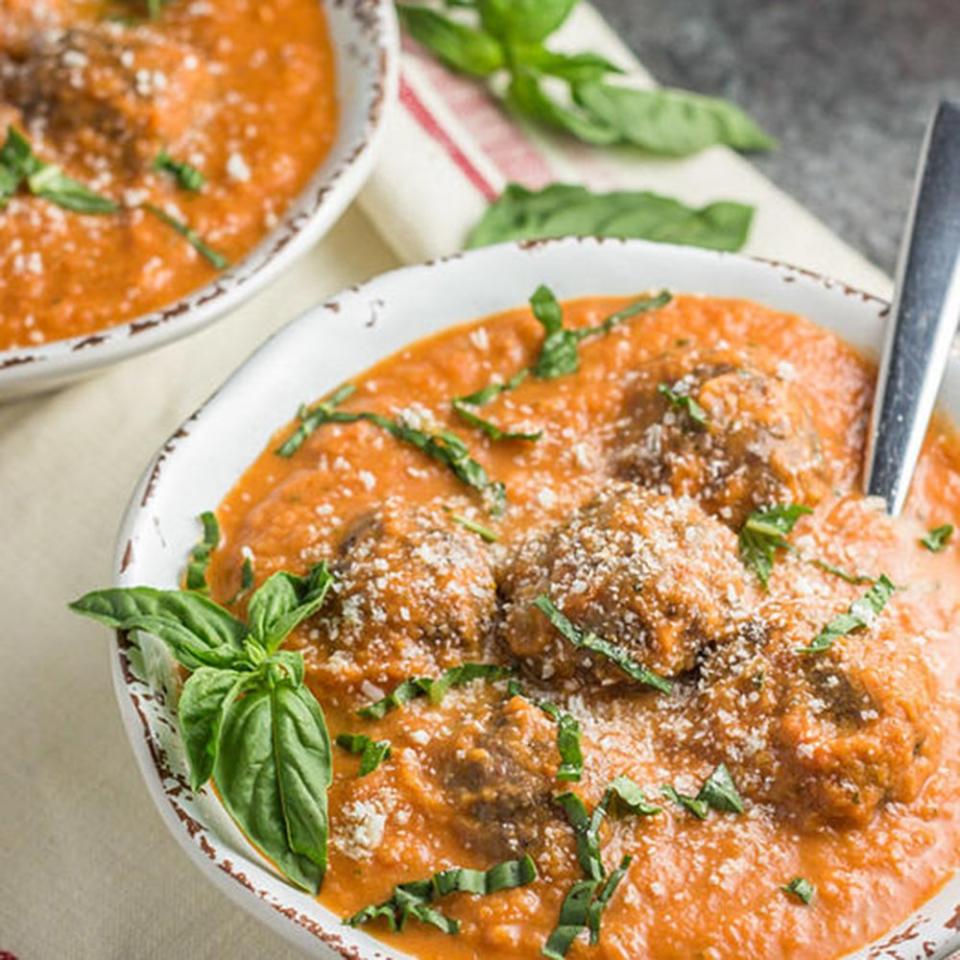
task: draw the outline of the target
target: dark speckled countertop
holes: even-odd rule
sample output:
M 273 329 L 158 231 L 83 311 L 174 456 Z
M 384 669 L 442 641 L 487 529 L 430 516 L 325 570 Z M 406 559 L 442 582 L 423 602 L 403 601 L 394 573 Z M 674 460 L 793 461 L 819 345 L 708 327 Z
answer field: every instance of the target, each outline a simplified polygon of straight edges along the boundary
M 879 266 L 891 272 L 909 200 L 915 165 L 929 111 L 940 97 L 960 98 L 960 0 L 593 0 L 660 82 L 736 99 L 781 141 L 777 153 L 752 158 L 757 167 Z

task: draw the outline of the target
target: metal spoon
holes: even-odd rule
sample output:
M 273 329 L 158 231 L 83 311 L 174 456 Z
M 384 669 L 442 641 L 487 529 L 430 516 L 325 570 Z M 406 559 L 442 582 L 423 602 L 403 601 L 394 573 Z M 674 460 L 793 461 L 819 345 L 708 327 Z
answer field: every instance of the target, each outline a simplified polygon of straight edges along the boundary
M 897 515 L 903 507 L 945 368 L 951 343 L 960 318 L 960 105 L 943 100 L 932 115 L 921 156 L 912 206 L 900 254 L 892 313 L 887 328 L 867 443 L 866 493 L 884 498 L 889 515 Z

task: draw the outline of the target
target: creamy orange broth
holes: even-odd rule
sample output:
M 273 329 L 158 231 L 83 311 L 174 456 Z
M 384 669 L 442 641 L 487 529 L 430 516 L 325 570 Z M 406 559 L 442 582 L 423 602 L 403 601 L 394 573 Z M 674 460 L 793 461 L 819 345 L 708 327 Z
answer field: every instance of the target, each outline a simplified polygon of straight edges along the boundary
M 901 588 L 858 645 L 881 629 L 925 660 L 936 683 L 927 717 L 940 743 L 932 773 L 911 803 L 885 802 L 862 823 L 805 822 L 815 796 L 788 797 L 783 805 L 750 800 L 743 816 L 713 812 L 701 823 L 660 797 L 659 785 L 676 782 L 693 793 L 713 767 L 697 737 L 699 716 L 672 730 L 686 714 L 664 708 L 664 695 L 641 689 L 573 687 L 522 677 L 523 685 L 574 712 L 583 725 L 584 776 L 575 789 L 592 809 L 613 777 L 627 773 L 664 807 L 660 816 L 610 818 L 601 837 L 608 871 L 630 852 L 634 863 L 605 913 L 599 946 L 578 939 L 568 956 L 606 958 L 833 957 L 878 937 L 934 893 L 960 861 L 960 647 L 955 629 L 960 563 L 955 545 L 936 555 L 917 545 L 927 528 L 960 519 L 960 445 L 944 423 L 935 423 L 927 440 L 906 514 L 894 525 L 862 503 L 857 488 L 874 369 L 843 342 L 806 320 L 746 302 L 684 296 L 581 346 L 581 371 L 553 381 L 528 380 L 481 411 L 500 425 L 535 424 L 545 431 L 539 443 L 492 442 L 451 415 L 449 401 L 533 362 L 543 333 L 526 308 L 491 317 L 415 344 L 354 379 L 358 391 L 343 407 L 392 413 L 417 403 L 469 442 L 473 455 L 508 489 L 509 507 L 501 522 L 489 518 L 474 495 L 439 465 L 368 424 L 321 427 L 289 461 L 271 452 L 291 428 L 282 430 L 217 509 L 225 538 L 209 572 L 214 596 L 222 600 L 237 593 L 244 556 L 253 556 L 257 583 L 279 569 L 301 571 L 323 557 L 333 558 L 349 522 L 392 496 L 411 504 L 450 507 L 500 531 L 500 542 L 490 550 L 500 566 L 527 533 L 565 521 L 607 481 L 635 369 L 683 341 L 702 348 L 756 344 L 768 350 L 803 394 L 834 481 L 814 513 L 800 521 L 791 538 L 806 553 L 857 571 L 886 572 Z M 455 865 L 489 868 L 495 861 L 488 842 L 501 827 L 492 821 L 475 837 L 439 785 L 458 741 L 469 752 L 473 728 L 498 709 L 504 741 L 553 743 L 551 721 L 519 696 L 505 702 L 504 685 L 480 682 L 450 693 L 439 707 L 420 699 L 376 722 L 359 720 L 354 711 L 417 670 L 418 661 L 369 664 L 331 655 L 322 618 L 299 630 L 290 645 L 305 652 L 310 686 L 323 706 L 333 735 L 346 730 L 392 741 L 394 756 L 373 773 L 358 780 L 356 759 L 336 748 L 331 804 L 331 862 L 320 900 L 343 916 L 389 896 L 394 885 Z M 547 799 L 540 836 L 527 846 L 541 873 L 534 885 L 481 898 L 454 894 L 436 905 L 463 925 L 455 937 L 411 921 L 404 933 L 391 935 L 378 923 L 365 928 L 398 949 L 422 958 L 534 958 L 556 924 L 562 899 L 581 874 L 570 827 Z M 769 602 L 791 604 L 808 637 L 865 591 L 781 551 L 770 584 Z M 627 301 L 594 297 L 565 305 L 567 326 L 594 325 Z M 548 747 L 533 764 L 547 796 L 572 787 L 554 780 L 559 757 Z M 805 907 L 779 889 L 798 874 L 817 886 L 814 904 Z M 505 644 L 494 637 L 482 660 L 513 663 Z M 383 835 L 363 846 L 372 811 Z M 672 697 L 683 699 L 686 680 L 680 674 Z
M 92 217 L 68 211 L 21 191 L 0 214 L 0 350 L 95 332 L 161 307 L 212 280 L 218 271 L 172 229 L 142 209 L 144 202 L 157 205 L 187 224 L 231 263 L 240 260 L 273 228 L 329 151 L 337 126 L 333 50 L 320 0 L 239 0 L 229 3 L 171 0 L 154 21 L 145 20 L 146 1 L 0 0 L 0 140 L 11 123 L 25 130 L 37 154 L 122 205 L 120 212 Z M 208 181 L 200 194 L 184 190 L 167 174 L 151 169 L 160 149 L 201 169 Z

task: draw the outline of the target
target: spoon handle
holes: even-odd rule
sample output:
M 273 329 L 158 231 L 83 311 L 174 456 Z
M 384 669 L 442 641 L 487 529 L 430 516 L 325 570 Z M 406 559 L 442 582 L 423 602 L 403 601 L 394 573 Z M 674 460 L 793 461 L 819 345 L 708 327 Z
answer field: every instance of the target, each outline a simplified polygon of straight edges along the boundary
M 960 106 L 943 100 L 933 114 L 925 139 L 912 206 L 900 254 L 892 313 L 887 327 L 867 443 L 866 493 L 884 498 L 890 515 L 897 515 L 903 507 L 948 358 L 950 346 L 960 318 Z

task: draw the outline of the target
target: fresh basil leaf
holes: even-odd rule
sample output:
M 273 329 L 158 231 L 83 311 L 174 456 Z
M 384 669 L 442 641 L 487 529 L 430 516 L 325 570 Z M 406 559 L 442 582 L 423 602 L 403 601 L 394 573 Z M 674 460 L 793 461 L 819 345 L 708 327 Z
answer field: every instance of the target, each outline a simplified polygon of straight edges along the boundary
M 241 672 L 201 666 L 187 678 L 181 693 L 177 709 L 177 717 L 189 764 L 191 784 L 194 791 L 198 791 L 209 779 L 212 774 L 218 750 L 220 730 L 225 712 L 246 683 L 251 682 L 251 674 Z
M 288 878 L 313 895 L 319 891 L 327 865 L 328 820 L 327 791 L 331 781 L 331 749 L 322 710 L 307 687 L 274 681 L 235 700 L 226 708 L 213 775 L 226 808 L 250 840 L 279 867 Z
M 940 552 L 944 550 L 948 544 L 954 532 L 954 525 L 950 524 L 945 524 L 930 530 L 920 541 L 921 545 L 932 552 Z
M 511 50 L 514 59 L 524 65 L 533 68 L 539 73 L 560 78 L 570 84 L 587 83 L 599 80 L 610 74 L 624 74 L 623 70 L 601 55 L 591 52 L 569 53 L 555 52 L 535 44 L 527 46 L 515 45 Z
M 536 75 L 522 68 L 513 73 L 506 94 L 506 103 L 519 113 L 566 132 L 587 143 L 600 146 L 608 146 L 621 141 L 622 134 L 608 123 L 591 115 L 558 103 L 543 89 Z
M 550 701 L 529 697 L 515 679 L 509 679 L 507 690 L 508 697 L 519 696 L 531 702 L 557 724 L 556 743 L 561 762 L 558 768 L 557 779 L 566 782 L 579 782 L 582 776 L 584 758 L 581 745 L 581 731 L 579 722 L 573 715 L 561 710 L 558 706 Z
M 610 875 L 599 892 L 588 907 L 587 924 L 590 936 L 590 944 L 595 945 L 599 943 L 602 914 L 628 870 L 632 862 L 632 857 L 627 855 L 622 858 L 620 865 Z
M 433 52 L 438 58 L 452 68 L 477 77 L 486 77 L 505 66 L 505 57 L 503 48 L 496 38 L 487 33 L 451 19 L 425 6 L 398 4 L 396 8 L 402 25 L 409 35 Z
M 175 218 L 159 207 L 152 204 L 144 204 L 142 208 L 180 235 L 217 270 L 221 271 L 227 269 L 230 265 L 230 261 L 204 241 L 200 235 L 188 225 Z
M 607 809 L 603 803 L 599 803 L 592 816 L 588 814 L 586 808 L 581 798 L 573 792 L 567 792 L 554 798 L 563 810 L 574 831 L 578 861 L 586 877 L 595 881 L 601 880 L 606 875 L 600 852 L 599 832 Z
M 489 33 L 509 43 L 538 43 L 557 30 L 566 20 L 576 5 L 577 0 L 478 0 L 476 5 L 484 27 Z
M 679 792 L 676 788 L 671 785 L 665 785 L 662 789 L 663 795 L 687 811 L 699 820 L 704 820 L 707 818 L 709 806 L 705 800 Z
M 204 666 L 231 668 L 247 663 L 243 644 L 248 634 L 246 626 L 213 601 L 199 594 L 182 591 L 163 591 L 145 587 L 117 588 L 91 592 L 70 604 L 70 609 L 99 621 L 114 629 L 127 631 L 138 630 L 153 634 L 165 643 L 176 660 L 191 671 Z
M 482 540 L 487 543 L 493 543 L 499 541 L 499 534 L 487 527 L 474 521 L 467 517 L 456 513 L 451 513 L 451 519 L 465 529 L 481 537 Z
M 786 537 L 802 516 L 813 513 L 809 507 L 796 504 L 785 504 L 753 511 L 747 518 L 739 534 L 739 550 L 740 558 L 745 567 L 754 573 L 765 589 L 768 585 L 777 549 L 791 549 Z M 837 572 L 834 568 L 829 572 Z
M 792 879 L 789 883 L 781 887 L 784 892 L 795 897 L 805 905 L 809 905 L 815 896 L 815 887 L 808 881 L 805 878 L 797 876 Z
M 710 146 L 720 144 L 744 151 L 771 150 L 777 142 L 762 130 L 742 109 L 727 101 L 676 89 L 644 89 L 594 82 L 576 85 L 573 91 L 575 100 L 594 122 L 605 125 L 616 133 L 620 140 L 637 145 L 652 153 L 670 156 L 687 156 Z
M 207 181 L 204 174 L 196 167 L 185 161 L 176 160 L 165 149 L 161 149 L 154 161 L 153 170 L 171 174 L 182 189 L 193 192 L 200 192 Z
M 798 648 L 798 652 L 806 654 L 818 654 L 830 649 L 835 640 L 857 630 L 869 627 L 884 608 L 896 589 L 895 585 L 886 574 L 882 574 L 864 596 L 853 603 L 847 611 L 835 617 L 818 633 L 809 646 Z
M 603 194 L 591 192 L 584 187 L 565 184 L 553 184 L 539 191 L 532 191 L 516 184 L 509 184 L 467 236 L 466 247 L 473 248 L 503 242 L 570 236 L 596 236 L 642 239 L 737 252 L 745 244 L 753 214 L 753 207 L 728 201 L 720 201 L 699 209 L 689 207 L 674 199 L 644 191 L 623 191 Z
M 564 329 L 562 309 L 551 290 L 542 284 L 534 293 L 530 299 L 531 310 L 544 329 L 545 335 L 540 352 L 533 368 L 534 375 L 541 379 L 554 379 L 561 376 L 577 372 L 579 368 L 578 345 L 580 341 L 576 331 Z
M 349 383 L 341 386 L 328 397 L 311 410 L 305 408 L 301 409 L 299 418 L 301 422 L 297 429 L 275 452 L 279 456 L 288 458 L 298 451 L 308 437 L 321 425 L 331 422 L 354 422 L 360 418 L 358 414 L 353 414 L 337 411 L 338 407 L 356 391 L 356 387 Z
M 397 885 L 388 900 L 367 907 L 344 920 L 345 924 L 356 927 L 378 919 L 385 919 L 391 931 L 403 930 L 409 918 L 430 924 L 449 934 L 458 933 L 459 923 L 430 908 L 428 904 L 439 898 L 455 893 L 464 893 L 483 896 L 526 885 L 537 879 L 537 871 L 533 860 L 527 855 L 520 859 L 498 864 L 485 871 L 456 867 L 443 870 L 427 880 L 412 881 Z
M 563 960 L 573 943 L 581 933 L 589 928 L 590 906 L 599 883 L 599 880 L 585 879 L 573 884 L 563 902 L 557 925 L 541 950 L 542 955 L 550 960 Z
M 468 424 L 479 429 L 494 441 L 507 441 L 518 440 L 534 442 L 540 439 L 543 431 L 528 432 L 504 430 L 492 422 L 481 417 L 475 412 L 473 408 L 462 400 L 458 398 L 452 401 L 452 408 L 462 420 Z
M 313 567 L 305 578 L 281 571 L 271 576 L 252 596 L 248 610 L 248 625 L 254 637 L 258 639 L 268 653 L 274 653 L 293 629 L 320 609 L 334 580 L 324 561 Z
M 707 412 L 692 396 L 678 393 L 666 383 L 660 383 L 657 388 L 659 393 L 665 397 L 672 407 L 684 411 L 693 423 L 702 428 L 708 426 L 709 418 Z
M 744 805 L 726 765 L 721 762 L 710 775 L 701 788 L 696 799 L 702 801 L 715 810 L 740 814 L 744 812 Z
M 213 551 L 217 548 L 220 542 L 220 530 L 216 515 L 209 510 L 199 516 L 203 527 L 203 536 L 201 541 L 191 552 L 186 573 L 186 586 L 188 590 L 209 594 L 209 589 L 206 579 L 206 575 Z
M 368 735 L 344 733 L 337 736 L 336 741 L 338 746 L 350 753 L 361 757 L 361 761 L 358 776 L 363 777 L 377 769 L 382 762 L 391 756 L 391 743 L 386 740 L 374 741 Z
M 487 680 L 493 682 L 510 676 L 512 672 L 510 668 L 495 664 L 467 663 L 446 670 L 438 679 L 424 677 L 407 679 L 398 685 L 390 694 L 359 710 L 358 715 L 364 719 L 379 720 L 392 710 L 403 706 L 419 696 L 427 696 L 434 705 L 439 704 L 451 687 L 459 687 L 479 679 Z
M 633 660 L 621 647 L 590 632 L 584 632 L 574 626 L 568 618 L 560 611 L 546 595 L 539 595 L 532 604 L 542 612 L 563 637 L 574 646 L 591 651 L 609 660 L 630 678 L 664 693 L 670 693 L 673 685 L 666 679 Z
M 661 813 L 661 808 L 650 802 L 641 787 L 624 774 L 614 779 L 607 788 L 604 802 L 604 806 L 619 805 L 629 813 L 641 816 L 651 816 Z

